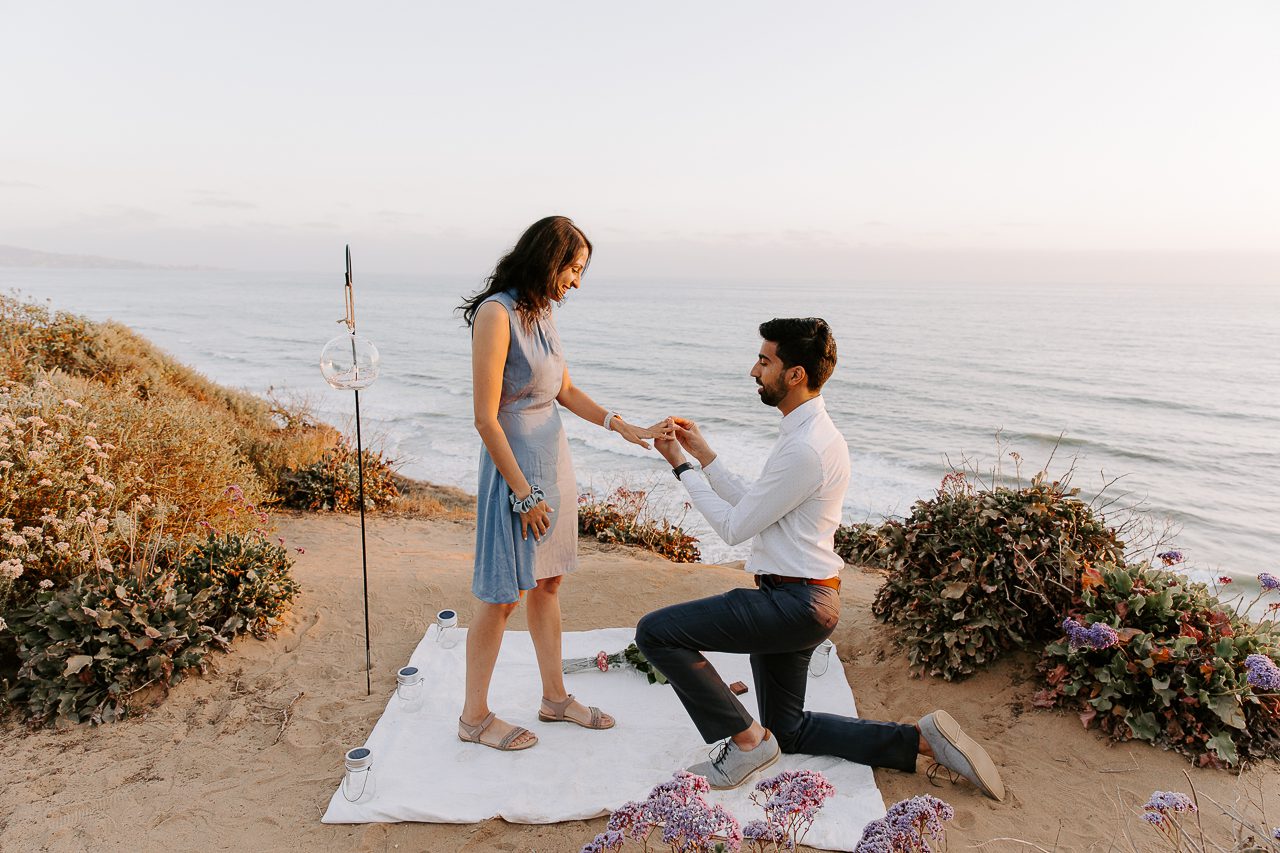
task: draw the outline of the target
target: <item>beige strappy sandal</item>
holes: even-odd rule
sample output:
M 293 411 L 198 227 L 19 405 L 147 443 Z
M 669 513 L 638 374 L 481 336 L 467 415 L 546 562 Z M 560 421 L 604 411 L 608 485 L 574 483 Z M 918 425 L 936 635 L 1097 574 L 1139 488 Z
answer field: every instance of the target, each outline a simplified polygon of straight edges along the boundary
M 496 718 L 495 712 L 490 712 L 479 724 L 469 725 L 459 718 L 459 739 L 465 742 L 477 743 L 502 751 L 518 751 L 534 746 L 538 741 L 537 736 L 524 727 L 516 726 L 501 739 L 495 743 L 483 741 L 481 738 L 484 731 L 490 727 Z M 525 734 L 532 735 L 532 740 L 513 746 L 513 742 Z
M 543 722 L 570 722 L 585 728 L 599 730 L 612 728 L 615 724 L 615 720 L 595 706 L 589 706 L 590 718 L 589 722 L 583 722 L 565 715 L 566 711 L 575 699 L 571 693 L 565 700 L 554 702 L 544 697 L 538 715 L 538 719 Z

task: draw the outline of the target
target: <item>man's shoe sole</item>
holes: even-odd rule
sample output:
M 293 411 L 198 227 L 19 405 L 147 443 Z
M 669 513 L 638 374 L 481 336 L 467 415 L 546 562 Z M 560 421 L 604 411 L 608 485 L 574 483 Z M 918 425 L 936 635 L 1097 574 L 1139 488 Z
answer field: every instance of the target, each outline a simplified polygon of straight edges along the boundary
M 985 794 L 998 801 L 1003 801 L 1005 793 L 1004 787 L 998 769 L 986 751 L 980 744 L 964 733 L 960 726 L 946 711 L 938 710 L 932 716 L 938 731 L 962 754 L 972 767 Z
M 771 758 L 745 775 L 737 784 L 732 785 L 720 786 L 708 783 L 711 789 L 720 791 L 727 790 L 732 790 L 740 787 L 758 773 L 768 768 L 777 762 L 781 756 L 780 748 Z

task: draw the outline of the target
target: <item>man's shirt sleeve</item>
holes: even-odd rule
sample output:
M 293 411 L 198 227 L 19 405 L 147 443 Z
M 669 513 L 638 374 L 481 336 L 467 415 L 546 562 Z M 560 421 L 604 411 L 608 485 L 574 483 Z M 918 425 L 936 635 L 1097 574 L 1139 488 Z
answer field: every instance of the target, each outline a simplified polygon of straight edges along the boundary
M 823 476 L 819 457 L 815 449 L 803 444 L 797 444 L 782 451 L 770 459 L 758 480 L 748 486 L 735 503 L 730 503 L 693 471 L 688 471 L 680 478 L 690 494 L 691 501 L 715 532 L 729 545 L 736 545 L 749 540 L 796 508 L 812 495 L 821 485 Z
M 736 505 L 749 488 L 749 483 L 743 478 L 729 469 L 718 456 L 703 471 L 716 494 L 732 505 Z

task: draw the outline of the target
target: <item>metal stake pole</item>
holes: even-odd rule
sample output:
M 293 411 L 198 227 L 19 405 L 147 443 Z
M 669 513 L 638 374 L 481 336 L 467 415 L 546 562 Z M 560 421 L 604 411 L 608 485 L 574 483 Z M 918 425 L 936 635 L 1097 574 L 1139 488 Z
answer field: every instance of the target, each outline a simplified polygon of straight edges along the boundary
M 361 540 L 362 572 L 364 595 L 365 634 L 366 648 L 366 671 L 367 695 L 371 695 L 371 661 L 368 594 L 367 564 L 365 526 L 365 506 L 363 472 L 363 457 L 360 416 L 359 391 L 355 390 L 356 431 L 357 435 L 357 455 Z

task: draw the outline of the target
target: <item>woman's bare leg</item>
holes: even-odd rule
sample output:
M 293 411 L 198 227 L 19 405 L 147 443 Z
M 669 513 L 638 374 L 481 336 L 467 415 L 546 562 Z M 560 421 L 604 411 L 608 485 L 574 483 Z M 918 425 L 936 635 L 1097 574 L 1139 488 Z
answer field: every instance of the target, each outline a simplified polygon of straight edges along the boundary
M 567 698 L 562 669 L 562 628 L 560 603 L 558 591 L 563 575 L 539 580 L 535 588 L 528 593 L 528 607 L 527 616 L 531 637 L 535 650 L 542 682 L 543 698 L 555 702 L 560 702 Z M 565 716 L 577 721 L 586 722 L 590 720 L 590 711 L 583 705 L 575 700 L 565 711 Z M 614 722 L 607 714 L 602 717 L 606 727 Z
M 518 604 L 496 604 L 481 602 L 475 618 L 468 627 L 466 646 L 466 687 L 461 721 L 469 725 L 477 725 L 489 714 L 488 693 L 507 622 Z M 487 742 L 498 742 L 515 726 L 496 719 L 481 737 Z M 512 742 L 513 747 L 537 738 L 532 734 L 523 734 Z

